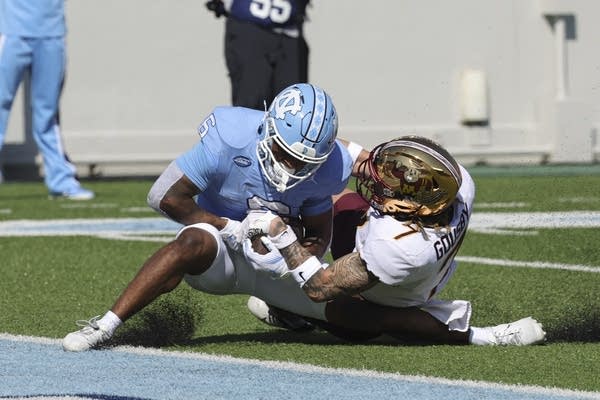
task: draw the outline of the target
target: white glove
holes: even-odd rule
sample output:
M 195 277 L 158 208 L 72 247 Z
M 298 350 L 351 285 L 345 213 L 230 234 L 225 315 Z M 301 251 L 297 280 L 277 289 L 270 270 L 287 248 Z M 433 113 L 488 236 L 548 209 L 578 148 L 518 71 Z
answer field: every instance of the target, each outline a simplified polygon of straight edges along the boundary
M 238 221 L 226 218 L 228 221 L 224 228 L 219 231 L 221 237 L 228 247 L 234 250 L 240 250 L 244 236 L 244 232 L 242 223 Z
M 254 236 L 259 234 L 263 234 L 268 235 L 271 221 L 278 216 L 270 211 L 260 210 L 250 210 L 245 218 L 242 223 L 243 236 L 250 238 Z
M 280 249 L 288 246 L 297 240 L 297 236 L 291 227 L 288 225 L 285 230 L 274 236 L 270 236 L 269 231 L 272 220 L 279 216 L 269 211 L 257 210 L 253 210 L 248 213 L 246 218 L 242 221 L 243 229 L 247 238 L 260 234 L 264 234 L 268 236 L 270 242 L 275 248 Z
M 257 253 L 253 250 L 251 240 L 247 238 L 243 241 L 243 248 L 246 259 L 255 270 L 266 272 L 274 279 L 281 279 L 288 275 L 290 272 L 284 259 L 280 253 L 272 244 L 266 236 L 260 238 L 263 242 L 263 243 L 270 251 L 264 255 Z

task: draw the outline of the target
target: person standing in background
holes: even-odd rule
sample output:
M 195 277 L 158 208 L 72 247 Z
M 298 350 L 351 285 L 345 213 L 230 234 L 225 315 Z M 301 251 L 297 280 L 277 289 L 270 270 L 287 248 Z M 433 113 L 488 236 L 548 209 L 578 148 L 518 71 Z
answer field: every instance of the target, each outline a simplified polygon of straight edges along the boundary
M 256 109 L 264 109 L 280 91 L 291 84 L 308 82 L 308 64 L 309 50 L 303 34 L 303 27 L 308 0 L 211 0 L 206 3 L 207 8 L 215 13 L 216 17 L 226 16 L 224 48 L 227 67 L 231 84 L 232 98 L 232 105 Z
M 0 0 L 0 149 L 4 140 L 10 111 L 16 92 L 25 72 L 29 70 L 31 77 L 31 108 L 33 135 L 39 150 L 43 156 L 45 183 L 49 190 L 51 197 L 61 197 L 73 200 L 88 200 L 94 197 L 93 191 L 82 188 L 75 175 L 76 170 L 73 164 L 68 161 L 63 146 L 58 119 L 59 101 L 63 85 L 66 65 L 66 48 L 65 39 L 66 31 L 64 5 L 64 0 L 38 0 L 34 1 L 14 0 Z

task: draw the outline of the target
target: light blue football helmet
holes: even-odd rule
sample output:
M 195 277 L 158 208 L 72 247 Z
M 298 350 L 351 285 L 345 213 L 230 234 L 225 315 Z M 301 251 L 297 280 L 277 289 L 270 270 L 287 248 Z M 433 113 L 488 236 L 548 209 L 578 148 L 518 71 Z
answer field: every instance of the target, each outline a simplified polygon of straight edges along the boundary
M 264 174 L 267 179 L 279 192 L 283 192 L 295 186 L 313 175 L 325 161 L 334 148 L 338 127 L 337 114 L 331 98 L 322 89 L 311 84 L 302 83 L 290 86 L 279 93 L 266 111 L 260 134 L 260 140 L 257 147 L 257 155 Z M 278 146 L 295 159 L 303 163 L 302 169 L 294 170 L 275 159 L 272 149 L 274 144 Z

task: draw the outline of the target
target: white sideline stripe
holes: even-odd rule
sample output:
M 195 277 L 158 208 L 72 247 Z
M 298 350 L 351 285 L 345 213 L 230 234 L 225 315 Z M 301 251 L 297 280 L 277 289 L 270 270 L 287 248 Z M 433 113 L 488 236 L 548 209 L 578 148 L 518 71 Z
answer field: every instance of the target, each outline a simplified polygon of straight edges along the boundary
M 483 202 L 481 203 L 475 203 L 474 205 L 474 209 L 493 208 L 522 208 L 527 207 L 531 204 L 524 202 Z
M 329 368 L 307 364 L 303 364 L 281 361 L 267 361 L 234 357 L 225 355 L 213 355 L 204 353 L 171 351 L 150 348 L 126 346 L 118 346 L 106 351 L 114 351 L 132 354 L 166 357 L 174 357 L 255 366 L 307 373 L 313 373 L 387 379 L 418 383 L 446 385 L 460 387 L 506 390 L 522 393 L 532 394 L 562 396 L 575 396 L 587 399 L 600 399 L 600 392 L 595 392 L 527 385 L 512 385 L 481 381 L 465 380 L 456 380 L 416 375 L 405 375 L 394 373 L 389 373 L 363 369 Z M 57 339 L 0 333 L 0 340 L 5 340 L 61 346 L 61 340 Z
M 482 257 L 466 256 L 457 256 L 455 260 L 462 262 L 490 265 L 512 267 L 523 267 L 543 269 L 553 269 L 574 271 L 585 272 L 600 273 L 600 267 L 557 263 L 520 261 L 501 259 L 495 259 Z

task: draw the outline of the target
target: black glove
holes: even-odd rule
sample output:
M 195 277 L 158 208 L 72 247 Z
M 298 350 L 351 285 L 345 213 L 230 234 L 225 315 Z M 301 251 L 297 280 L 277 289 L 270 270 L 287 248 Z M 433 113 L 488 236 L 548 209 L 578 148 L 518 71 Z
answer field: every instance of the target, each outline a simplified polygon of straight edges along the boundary
M 215 13 L 216 17 L 218 18 L 222 16 L 227 16 L 228 14 L 225 8 L 224 4 L 222 0 L 210 0 L 205 3 L 206 8 L 210 11 Z

